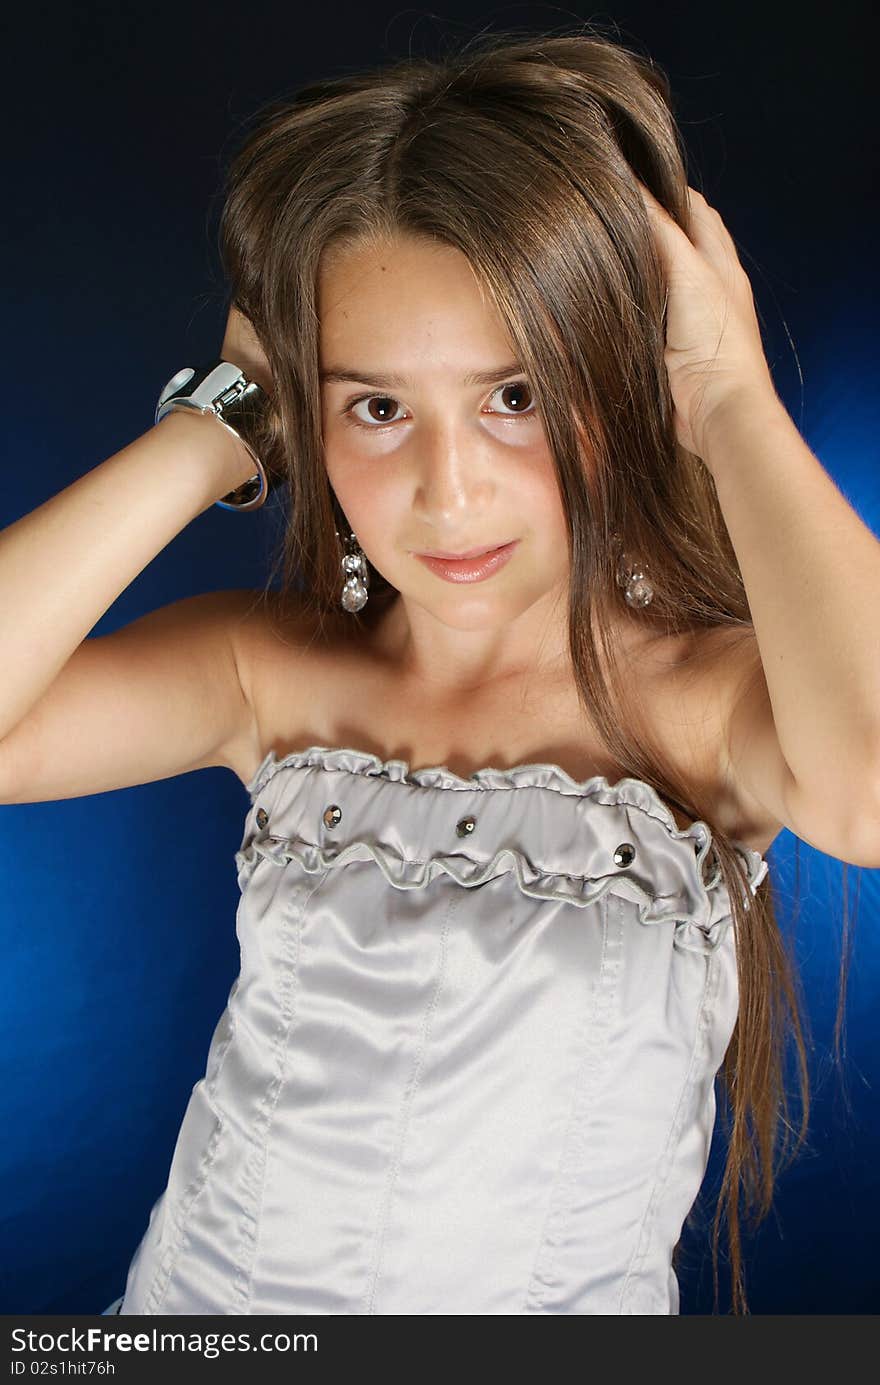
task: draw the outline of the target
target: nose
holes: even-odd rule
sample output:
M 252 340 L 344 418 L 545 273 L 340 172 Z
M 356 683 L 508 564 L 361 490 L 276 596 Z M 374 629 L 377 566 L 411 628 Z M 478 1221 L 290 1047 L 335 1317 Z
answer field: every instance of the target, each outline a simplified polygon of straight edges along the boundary
M 494 484 L 485 447 L 472 433 L 449 426 L 441 426 L 430 430 L 420 430 L 419 440 L 414 440 L 415 489 L 413 503 L 415 511 L 436 530 L 453 535 L 460 530 L 462 519 L 467 519 L 472 533 L 474 516 L 491 509 Z

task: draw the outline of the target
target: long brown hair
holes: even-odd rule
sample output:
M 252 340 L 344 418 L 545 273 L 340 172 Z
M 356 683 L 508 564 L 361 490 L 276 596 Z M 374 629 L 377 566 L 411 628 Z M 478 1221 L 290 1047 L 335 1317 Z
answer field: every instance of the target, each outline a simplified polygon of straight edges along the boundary
M 329 248 L 405 234 L 450 244 L 466 256 L 497 307 L 538 399 L 567 517 L 570 545 L 569 639 L 578 695 L 624 774 L 644 780 L 685 814 L 708 824 L 733 915 L 740 1000 L 737 1023 L 717 1079 L 728 1150 L 713 1225 L 713 1284 L 718 1311 L 718 1225 L 727 1214 L 733 1313 L 747 1313 L 739 1220 L 740 1200 L 756 1224 L 770 1211 L 776 1176 L 806 1138 L 810 1104 L 799 975 L 775 911 L 769 874 L 752 897 L 739 850 L 714 823 L 708 789 L 684 782 L 660 745 L 646 744 L 644 721 L 633 712 L 630 683 L 617 661 L 612 609 L 622 595 L 616 584 L 614 534 L 647 564 L 656 596 L 638 617 L 663 636 L 723 626 L 747 639 L 754 635 L 747 595 L 710 472 L 676 442 L 665 363 L 665 284 L 635 174 L 683 228 L 687 217 L 687 155 L 674 117 L 668 77 L 647 57 L 605 36 L 594 25 L 554 34 L 513 31 L 482 35 L 440 58 L 409 57 L 373 70 L 317 81 L 260 110 L 226 171 L 219 250 L 234 302 L 253 325 L 271 366 L 276 392 L 261 451 L 269 472 L 289 483 L 289 500 L 279 557 L 285 589 L 300 589 L 319 622 L 338 610 L 343 515 L 327 479 L 322 450 L 317 283 L 320 258 Z M 801 1115 L 795 1150 L 785 1076 L 786 1038 L 795 1040 Z M 396 589 L 371 568 L 370 613 L 394 598 Z M 842 962 L 835 1044 L 839 1041 L 849 955 Z M 703 1224 L 699 1196 L 684 1225 Z

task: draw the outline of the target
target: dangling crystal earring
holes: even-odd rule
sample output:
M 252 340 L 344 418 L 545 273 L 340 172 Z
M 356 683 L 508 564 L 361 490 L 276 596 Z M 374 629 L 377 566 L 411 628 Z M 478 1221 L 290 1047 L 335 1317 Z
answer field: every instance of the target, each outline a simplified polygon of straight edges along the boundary
M 353 613 L 360 611 L 368 600 L 369 577 L 366 556 L 357 542 L 356 536 L 352 530 L 349 537 L 344 543 L 345 552 L 341 560 L 343 575 L 343 584 L 341 596 L 341 604 L 344 610 Z M 340 532 L 335 530 L 337 539 L 341 539 Z
M 618 533 L 614 533 L 613 537 L 619 552 L 617 564 L 617 585 L 624 589 L 625 599 L 629 606 L 635 608 L 643 608 L 653 600 L 654 590 L 644 566 L 637 560 L 631 560 L 621 547 L 622 540 Z

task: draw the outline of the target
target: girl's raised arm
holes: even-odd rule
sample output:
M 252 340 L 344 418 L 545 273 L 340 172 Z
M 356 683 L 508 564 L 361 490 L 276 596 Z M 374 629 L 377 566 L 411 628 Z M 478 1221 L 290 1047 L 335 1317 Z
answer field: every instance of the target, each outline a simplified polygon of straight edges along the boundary
M 193 519 L 253 474 L 253 461 L 243 443 L 211 417 L 175 410 L 144 434 L 0 533 L 0 801 L 18 802 L 79 795 L 168 776 L 206 764 L 229 763 L 228 749 L 250 735 L 250 714 L 237 675 L 230 627 L 234 616 L 253 603 L 253 592 L 212 593 L 178 602 L 109 635 L 86 639 L 97 621 L 148 563 Z

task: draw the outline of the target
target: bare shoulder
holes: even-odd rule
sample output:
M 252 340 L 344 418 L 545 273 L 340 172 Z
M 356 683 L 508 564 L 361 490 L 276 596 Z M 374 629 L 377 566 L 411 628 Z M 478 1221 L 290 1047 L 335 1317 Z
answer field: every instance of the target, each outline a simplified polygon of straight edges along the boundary
M 313 682 L 309 672 L 319 654 L 334 642 L 336 623 L 333 617 L 321 619 L 310 609 L 303 596 L 295 591 L 256 590 L 250 593 L 251 599 L 236 610 L 230 631 L 240 683 L 251 712 L 251 733 L 248 741 L 240 746 L 235 763 L 231 767 L 245 786 L 251 781 L 269 747 L 274 745 L 281 728 L 297 725 L 302 719 L 300 714 L 313 690 Z
M 697 638 L 690 677 L 684 684 L 688 689 L 681 703 L 690 719 L 703 717 L 717 756 L 713 771 L 713 819 L 729 836 L 764 854 L 783 828 L 825 854 L 852 865 L 873 867 L 877 864 L 876 844 L 863 845 L 857 828 L 822 786 L 801 782 L 789 763 L 778 734 L 767 675 L 755 632 L 752 626 L 717 629 Z
M 762 659 L 754 630 L 752 626 L 724 625 L 697 633 L 678 667 L 681 677 L 679 686 L 685 712 L 683 723 L 686 735 L 702 737 L 706 770 L 714 782 L 715 820 L 731 837 L 764 854 L 785 824 L 748 789 L 738 769 L 738 761 L 731 756 L 731 728 L 735 716 L 740 726 L 752 716 L 757 731 L 764 703 L 759 694 L 766 687 Z

